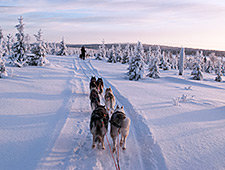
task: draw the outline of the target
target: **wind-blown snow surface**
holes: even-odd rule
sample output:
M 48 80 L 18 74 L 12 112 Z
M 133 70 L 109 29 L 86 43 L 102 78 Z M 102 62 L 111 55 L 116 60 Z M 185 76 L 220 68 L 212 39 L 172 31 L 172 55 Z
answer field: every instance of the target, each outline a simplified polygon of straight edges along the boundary
M 215 75 L 204 75 L 204 81 L 189 80 L 190 73 L 185 71 L 185 76 L 178 76 L 178 71 L 162 71 L 160 79 L 147 79 L 139 81 L 130 81 L 126 79 L 127 65 L 107 63 L 103 61 L 89 60 L 80 60 L 74 56 L 49 56 L 50 65 L 43 67 L 27 67 L 21 68 L 7 67 L 9 74 L 8 78 L 0 79 L 0 161 L 0 169 L 55 169 L 88 169 L 115 169 L 106 140 L 105 141 L 106 150 L 91 149 L 92 136 L 89 130 L 89 124 L 91 112 L 89 98 L 89 80 L 92 75 L 103 78 L 106 87 L 112 87 L 118 105 L 124 105 L 127 114 L 131 120 L 131 127 L 127 142 L 127 151 L 120 150 L 120 169 L 221 169 L 225 169 L 225 98 L 225 83 L 214 82 Z M 171 100 L 183 96 L 176 107 Z M 109 133 L 108 138 L 112 144 Z

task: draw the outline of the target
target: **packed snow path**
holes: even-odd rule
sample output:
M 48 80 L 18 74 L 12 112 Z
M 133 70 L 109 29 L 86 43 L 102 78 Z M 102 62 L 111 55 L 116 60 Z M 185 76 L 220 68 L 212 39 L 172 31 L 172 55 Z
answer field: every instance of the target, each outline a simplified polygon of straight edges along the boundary
M 91 76 L 102 77 L 98 72 L 91 64 L 88 60 L 84 61 L 77 58 L 71 58 L 73 65 L 70 67 L 73 72 L 73 77 L 70 81 L 72 92 L 69 107 L 69 112 L 64 121 L 63 126 L 61 121 L 57 127 L 61 127 L 61 129 L 55 129 L 56 133 L 52 140 L 52 145 L 50 145 L 46 154 L 42 159 L 37 169 L 83 169 L 81 170 L 88 169 L 115 169 L 115 168 L 106 139 L 105 142 L 106 150 L 93 149 L 91 148 L 92 144 L 92 134 L 90 133 L 89 126 L 90 117 L 91 113 L 89 97 L 89 83 Z M 131 119 L 130 133 L 127 142 L 127 150 L 123 151 L 120 147 L 120 166 L 121 170 L 126 169 L 166 169 L 165 163 L 159 147 L 155 144 L 150 131 L 143 121 L 141 116 L 137 114 L 127 99 L 121 95 L 113 85 L 103 77 L 105 87 L 110 87 L 112 88 L 118 104 L 124 106 L 127 114 Z M 112 142 L 109 132 L 109 127 L 107 135 L 112 146 Z

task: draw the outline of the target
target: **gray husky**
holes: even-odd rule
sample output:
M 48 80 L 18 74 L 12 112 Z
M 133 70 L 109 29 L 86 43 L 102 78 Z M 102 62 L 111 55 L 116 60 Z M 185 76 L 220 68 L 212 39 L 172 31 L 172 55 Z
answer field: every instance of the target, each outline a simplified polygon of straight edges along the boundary
M 123 105 L 120 109 L 118 105 L 117 106 L 117 107 L 112 115 L 110 122 L 111 123 L 110 134 L 113 141 L 113 152 L 115 152 L 116 148 L 116 140 L 118 136 L 119 138 L 119 133 L 121 136 L 120 145 L 124 151 L 126 148 L 126 139 L 129 134 L 130 120 L 126 115 L 124 111 Z
M 95 144 L 97 141 L 99 147 L 100 143 L 103 150 L 104 148 L 105 150 L 104 142 L 104 138 L 108 130 L 108 126 L 109 116 L 104 106 L 99 105 L 92 113 L 90 123 L 90 130 L 93 136 L 93 139 L 92 148 L 95 148 Z

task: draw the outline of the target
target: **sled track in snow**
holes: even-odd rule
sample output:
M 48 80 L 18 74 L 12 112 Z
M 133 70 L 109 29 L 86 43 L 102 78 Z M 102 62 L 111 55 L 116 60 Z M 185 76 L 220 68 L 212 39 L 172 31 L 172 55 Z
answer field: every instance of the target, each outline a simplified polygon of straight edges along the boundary
M 147 170 L 156 169 L 167 169 L 166 166 L 165 161 L 162 154 L 159 146 L 154 140 L 151 133 L 149 128 L 146 124 L 142 116 L 136 112 L 129 100 L 122 95 L 109 81 L 99 74 L 99 73 L 92 65 L 89 60 L 84 61 L 82 60 L 78 60 L 79 65 L 86 77 L 90 80 L 91 76 L 102 77 L 104 82 L 105 87 L 111 87 L 115 96 L 117 102 L 120 106 L 124 105 L 126 114 L 130 117 L 131 121 L 130 133 L 128 137 L 127 144 L 127 149 L 125 152 L 120 149 L 120 163 L 121 169 L 149 169 Z M 110 165 L 105 163 L 103 161 L 99 160 L 104 168 Z M 108 169 L 115 169 L 114 165 L 111 164 L 112 167 Z M 108 152 L 103 154 L 109 154 Z M 110 138 L 109 132 L 108 137 Z

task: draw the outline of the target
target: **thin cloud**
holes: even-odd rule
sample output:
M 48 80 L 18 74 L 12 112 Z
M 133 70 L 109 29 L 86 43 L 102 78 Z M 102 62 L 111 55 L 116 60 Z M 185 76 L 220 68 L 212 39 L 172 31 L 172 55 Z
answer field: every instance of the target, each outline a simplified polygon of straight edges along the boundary
M 17 19 L 21 14 L 24 18 L 25 26 L 26 31 L 34 33 L 41 27 L 44 31 L 51 32 L 58 31 L 62 34 L 72 33 L 77 34 L 83 31 L 86 31 L 89 37 L 99 32 L 103 32 L 108 33 L 112 32 L 116 33 L 123 32 L 123 35 L 119 34 L 121 38 L 130 35 L 129 39 L 139 36 L 148 37 L 143 35 L 145 34 L 151 36 L 157 33 L 163 35 L 167 33 L 174 37 L 178 31 L 180 35 L 188 33 L 195 33 L 196 36 L 204 27 L 205 34 L 209 34 L 212 32 L 219 32 L 218 29 L 225 29 L 225 24 L 224 20 L 225 16 L 225 6 L 224 1 L 220 0 L 208 1 L 210 0 L 186 0 L 182 1 L 174 0 L 110 0 L 67 0 L 63 1 L 59 0 L 0 0 L 0 21 L 2 29 L 15 30 L 14 26 L 17 24 Z M 225 39 L 225 34 L 219 37 Z M 159 37 L 154 35 L 154 37 L 162 38 L 163 36 Z

